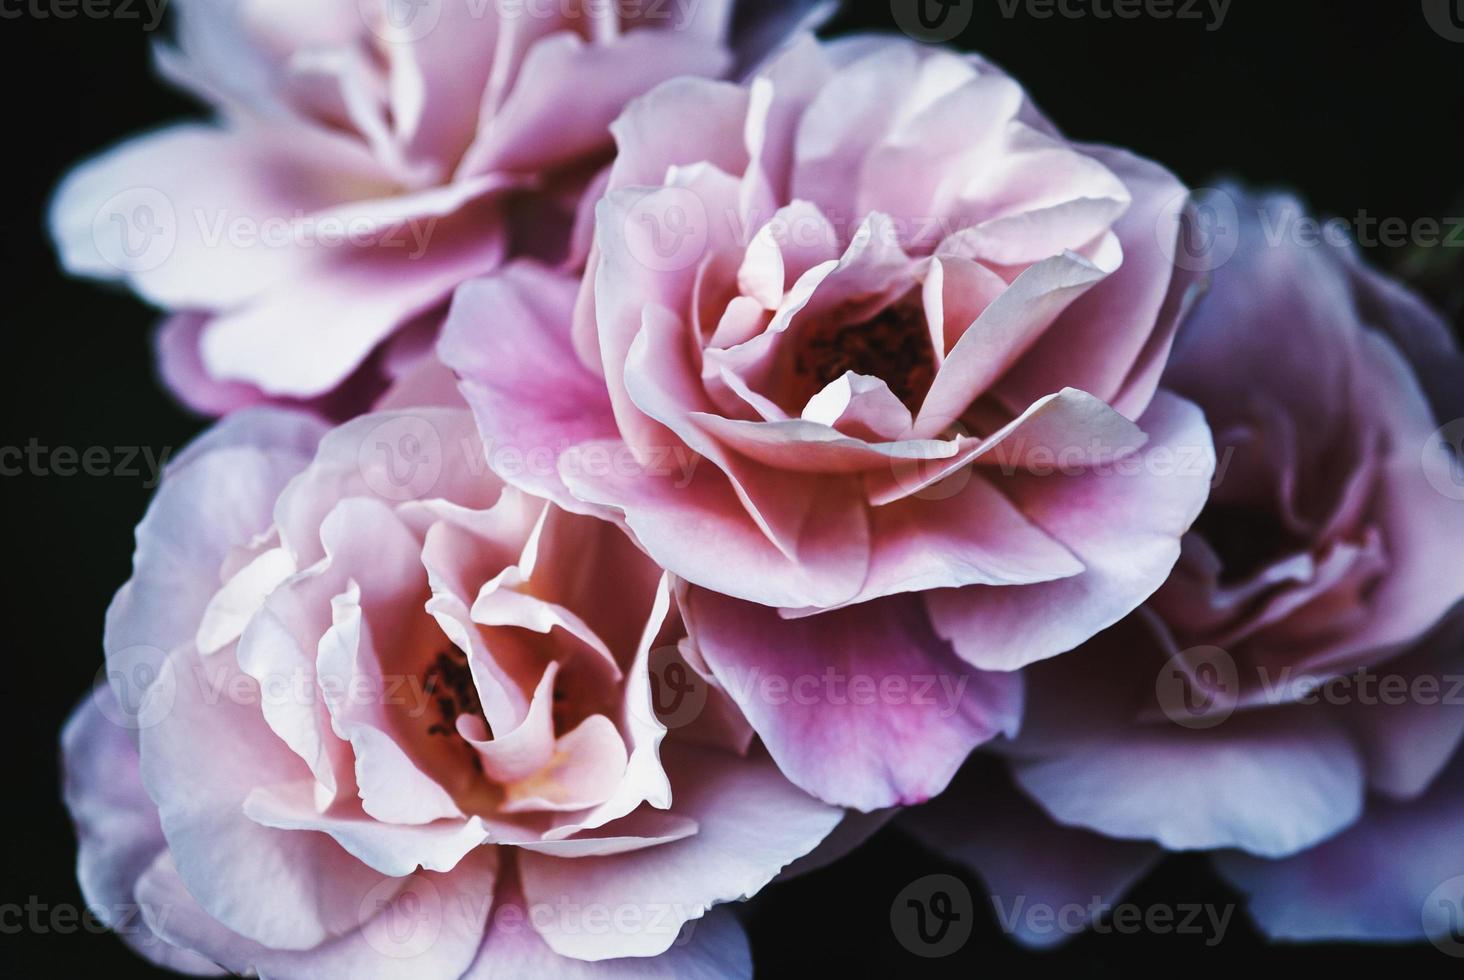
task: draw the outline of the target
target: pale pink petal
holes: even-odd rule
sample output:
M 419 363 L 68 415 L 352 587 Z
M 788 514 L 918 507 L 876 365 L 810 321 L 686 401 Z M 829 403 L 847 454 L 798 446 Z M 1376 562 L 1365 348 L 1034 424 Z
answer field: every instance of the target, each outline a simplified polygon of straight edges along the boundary
M 137 531 L 132 577 L 117 593 L 108 610 L 105 640 L 109 672 L 125 715 L 134 719 L 143 690 L 161 668 L 164 653 L 193 642 L 200 620 L 213 592 L 223 584 L 225 561 L 269 527 L 271 502 L 288 480 L 309 460 L 300 450 L 319 439 L 322 426 L 314 418 L 298 413 L 261 410 L 242 413 L 193 444 L 175 459 Z
M 1015 764 L 1016 781 L 1060 824 L 1092 830 L 1119 839 L 1154 841 L 1168 850 L 1239 849 L 1269 858 L 1289 856 L 1326 839 L 1352 824 L 1362 814 L 1365 778 L 1361 757 L 1341 726 L 1294 713 L 1272 711 L 1234 717 L 1211 729 L 1189 730 L 1173 724 L 1136 727 L 1132 732 L 1083 738 L 1055 754 Z
M 1167 170 L 1122 151 L 1087 146 L 1084 151 L 1122 180 L 1133 196 L 1133 204 L 1112 226 L 1123 249 L 1122 266 L 1071 307 L 998 385 L 998 391 L 1010 405 L 1021 406 L 1062 385 L 1077 386 L 1111 402 L 1128 417 L 1138 417 L 1147 407 L 1158 380 L 1157 369 L 1138 374 L 1136 364 L 1161 365 L 1177 324 L 1171 292 L 1188 290 L 1192 277 L 1175 271 L 1173 246 L 1166 251 L 1158 232 L 1164 212 L 1185 189 Z
M 916 436 L 931 436 L 944 430 L 1017 361 L 1076 299 L 1103 279 L 1104 272 L 1094 264 L 1070 252 L 1032 265 L 986 307 L 949 351 L 921 407 L 915 428 Z
M 706 255 L 737 249 L 738 201 L 736 180 L 723 172 L 702 164 L 666 175 L 667 186 L 613 190 L 598 204 L 596 241 L 600 258 L 595 268 L 594 316 L 606 389 L 609 393 L 620 435 L 641 453 L 672 444 L 663 425 L 645 416 L 628 395 L 626 362 L 643 325 L 649 306 L 672 311 L 689 310 L 699 263 Z
M 795 201 L 778 210 L 758 231 L 749 245 L 738 275 L 738 282 L 744 294 L 758 301 L 768 310 L 775 310 L 780 306 L 786 291 L 809 270 L 820 264 L 839 258 L 838 233 L 815 205 L 805 201 Z
M 125 279 L 149 301 L 172 309 L 217 308 L 249 299 L 280 275 L 289 259 L 286 250 L 266 247 L 230 231 L 235 227 L 257 232 L 268 221 L 279 222 L 343 202 L 344 181 L 321 182 L 316 172 L 330 163 L 301 157 L 288 144 L 288 136 L 256 128 L 240 131 L 188 123 L 131 140 L 74 170 L 62 183 L 51 206 L 50 227 L 64 266 L 72 273 L 106 279 Z
M 693 77 L 672 78 L 631 102 L 622 115 L 609 125 L 618 147 L 610 183 L 616 187 L 636 186 L 655 187 L 665 182 L 668 166 L 709 162 L 727 173 L 741 173 L 748 165 L 748 155 L 742 140 L 743 125 L 749 99 L 746 90 L 736 85 Z
M 648 617 L 654 618 L 663 571 L 644 555 L 626 534 L 609 522 L 585 517 L 554 508 L 546 513 L 536 535 L 521 562 L 535 596 L 564 610 L 573 610 L 577 621 L 614 654 L 614 661 L 625 667 L 648 626 Z M 614 569 L 614 580 L 607 580 L 601 571 Z
M 142 787 L 136 746 L 128 730 L 114 721 L 121 711 L 109 686 L 96 689 L 70 718 L 61 736 L 65 776 L 63 794 L 78 836 L 77 876 L 87 907 L 109 927 L 117 929 L 128 946 L 157 965 L 191 975 L 219 975 L 223 972 L 208 959 L 165 942 L 143 922 L 130 920 L 129 910 L 137 906 L 137 882 L 166 847 L 156 808 Z
M 425 718 L 392 718 L 387 709 L 388 697 L 359 697 L 353 691 L 387 692 L 393 688 L 363 609 L 361 589 L 352 582 L 346 592 L 331 601 L 332 625 L 320 642 L 319 671 L 326 688 L 332 726 L 338 737 L 349 740 L 355 757 L 355 775 L 363 809 L 374 819 L 394 823 L 417 825 L 463 817 L 451 791 L 431 771 L 437 752 L 423 750 L 430 739 Z
M 518 980 L 525 977 L 553 977 L 557 980 L 752 980 L 752 960 L 747 938 L 732 913 L 717 908 L 691 924 L 671 948 L 659 955 L 588 962 L 556 953 L 531 925 L 532 908 L 526 908 L 522 894 L 516 890 L 500 898 L 481 951 L 463 980 Z
M 271 733 L 257 713 L 258 687 L 219 657 L 204 661 L 183 652 L 171 657 L 163 680 L 172 696 L 171 708 L 159 722 L 141 731 L 140 746 L 142 779 L 150 797 L 157 802 L 162 827 L 179 874 L 196 900 L 220 925 L 277 950 L 304 950 L 355 929 L 367 916 L 359 905 L 362 896 L 387 878 L 354 860 L 328 836 L 272 830 L 244 816 L 243 803 L 256 786 L 311 778 L 303 762 Z
M 815 504 L 812 482 L 801 475 L 751 463 L 728 451 L 695 424 L 699 418 L 716 418 L 685 347 L 685 325 L 667 310 L 653 306 L 645 309 L 643 325 L 625 359 L 625 389 L 632 402 L 646 417 L 660 423 L 700 460 L 714 465 L 724 473 L 748 516 L 775 547 L 792 559 L 804 546 L 799 538 L 809 523 L 809 513 Z M 678 443 L 672 441 L 655 447 L 661 454 Z
M 324 701 L 316 695 L 316 649 L 330 627 L 329 596 L 320 594 L 318 583 L 307 581 L 302 588 L 316 592 L 302 596 L 286 585 L 250 619 L 236 649 L 219 655 L 233 657 L 239 668 L 269 693 L 260 702 L 260 714 L 273 733 L 311 768 L 326 801 L 353 790 L 350 755 L 347 744 L 331 730 L 331 720 Z
M 922 288 L 922 300 L 931 336 L 937 368 L 942 368 L 945 359 L 970 327 L 995 300 L 1007 290 L 1009 284 L 987 266 L 953 254 L 938 254 L 931 259 Z
M 524 895 L 530 906 L 569 900 L 580 908 L 605 907 L 614 921 L 617 908 L 636 914 L 635 927 L 609 934 L 591 935 L 566 918 L 549 915 L 531 923 L 550 948 L 561 955 L 594 962 L 628 956 L 656 956 L 672 947 L 684 923 L 701 918 L 712 906 L 750 896 L 767 884 L 785 865 L 809 852 L 833 829 L 843 814 L 836 808 L 823 805 L 790 785 L 766 757 L 740 758 L 691 749 L 666 752 L 676 794 L 676 812 L 699 821 L 697 834 L 667 845 L 616 855 L 567 859 L 526 852 L 519 854 Z
M 569 640 L 570 649 L 583 656 L 573 656 L 572 660 L 579 664 L 590 664 L 593 671 L 611 684 L 619 679 L 620 672 L 613 653 L 582 619 L 564 607 L 544 601 L 532 593 L 532 585 L 525 580 L 517 568 L 509 568 L 499 577 L 485 584 L 471 610 L 472 619 L 477 624 L 488 627 L 509 627 L 546 635 L 557 632 L 560 636 Z
M 938 467 L 940 461 L 954 457 L 963 447 L 956 441 L 902 439 L 894 442 L 871 441 L 844 433 L 820 421 L 797 419 L 764 422 L 729 419 L 706 413 L 693 413 L 691 417 L 703 429 L 740 454 L 765 465 L 796 473 L 837 475 L 871 473 L 879 475 L 892 468 L 898 472 L 923 463 Z
M 556 840 L 587 832 L 592 836 L 601 828 L 630 814 L 644 803 L 659 810 L 667 810 L 672 804 L 671 788 L 660 758 L 661 746 L 668 730 L 655 711 L 650 673 L 650 655 L 657 638 L 674 611 L 669 575 L 662 575 L 658 582 L 653 604 L 636 647 L 636 653 L 627 672 L 623 695 L 623 716 L 621 727 L 629 753 L 622 782 L 606 801 L 588 812 L 553 828 L 545 834 L 546 840 Z
M 494 276 L 470 282 L 458 290 L 439 347 L 439 355 L 460 377 L 463 395 L 473 409 L 490 462 L 505 481 L 574 509 L 575 503 L 560 481 L 554 460 L 575 444 L 614 437 L 617 432 L 603 381 L 580 364 L 571 345 L 569 329 L 578 282 L 525 263 L 515 263 Z M 512 351 L 510 358 L 494 351 Z
M 1162 393 L 1140 424 L 1151 440 L 1142 452 L 1089 471 L 1005 477 L 1001 485 L 1029 520 L 1071 550 L 1086 567 L 1082 574 L 1051 583 L 1000 589 L 979 587 L 930 593 L 927 604 L 937 632 L 966 660 L 985 669 L 1014 669 L 1065 652 L 1127 615 L 1162 585 L 1179 556 L 1180 540 L 1193 522 L 1208 496 L 1216 456 L 1201 412 L 1188 403 Z
M 284 548 L 274 548 L 262 552 L 226 582 L 205 607 L 196 638 L 196 644 L 200 653 L 207 654 L 216 652 L 240 637 L 253 616 L 260 611 L 270 593 L 296 571 L 293 560 Z
M 392 379 L 390 386 L 372 404 L 372 411 L 393 411 L 421 407 L 463 408 L 467 406 L 458 390 L 456 376 L 436 358 L 434 350 L 437 334 L 435 326 L 432 330 L 414 331 L 410 326 L 392 338 L 383 351 L 386 372 Z
M 1234 852 L 1215 856 L 1216 869 L 1247 897 L 1251 917 L 1266 936 L 1284 941 L 1418 942 L 1430 937 L 1457 951 L 1459 932 L 1458 912 L 1464 864 L 1459 858 L 1460 815 L 1464 806 L 1464 774 L 1457 760 L 1427 795 L 1413 803 L 1372 802 L 1366 815 L 1356 826 L 1321 845 L 1289 859 L 1274 862 Z
M 491 533 L 479 535 L 445 520 L 430 527 L 421 553 L 432 594 L 424 607 L 455 647 L 466 654 L 487 725 L 497 732 L 510 732 L 522 723 L 528 710 L 530 693 L 543 672 L 542 659 L 520 644 L 512 644 L 499 636 L 490 651 L 485 634 L 471 619 L 470 604 L 478 584 L 515 559 L 517 550 L 492 539 Z M 527 536 L 540 511 L 537 501 L 509 489 L 491 513 L 503 515 L 509 525 L 527 520 L 529 526 L 520 528 L 520 540 Z M 527 504 L 531 514 L 519 514 L 519 504 Z
M 1062 542 L 1031 521 L 997 489 L 998 484 L 977 473 L 959 491 L 944 499 L 910 498 L 871 510 L 871 553 L 868 577 L 852 604 L 891 595 L 967 586 L 1021 587 L 1071 578 L 1085 572 L 1085 565 Z
M 390 108 L 395 140 L 404 147 L 404 156 L 432 167 L 437 178 L 446 179 L 471 142 L 478 127 L 479 107 L 494 66 L 497 35 L 503 30 L 503 14 L 497 10 L 491 12 L 469 0 L 448 0 L 424 11 L 389 14 L 382 26 L 388 33 L 400 24 L 402 35 L 384 45 L 390 66 Z M 435 17 L 430 30 L 420 31 L 413 17 Z
M 920 66 L 916 46 L 890 42 L 878 46 L 873 52 L 836 71 L 818 91 L 799 121 L 790 192 L 794 197 L 814 201 L 826 214 L 859 215 L 854 197 L 864 156 L 858 149 L 871 141 L 871 135 L 888 131 L 900 106 L 889 94 L 911 90 Z
M 519 727 L 495 733 L 490 737 L 483 720 L 471 715 L 459 715 L 455 729 L 473 748 L 482 764 L 485 775 L 498 783 L 508 783 L 528 778 L 545 767 L 553 757 L 555 746 L 552 711 L 554 681 L 559 669 L 558 663 L 550 661 L 533 695 L 526 715 Z
M 799 116 L 803 113 L 832 73 L 834 66 L 810 30 L 802 30 L 779 39 L 783 48 L 765 62 L 751 83 L 743 132 L 745 145 L 750 157 L 745 174 L 747 184 L 764 187 L 779 200 L 793 200 L 791 191 Z M 832 12 L 834 5 L 820 2 L 825 16 Z M 750 5 L 744 2 L 739 9 L 744 11 Z
M 602 715 L 593 715 L 556 741 L 552 758 L 544 769 L 507 787 L 503 812 L 512 813 L 543 811 L 571 812 L 593 808 L 609 800 L 625 775 L 628 759 L 626 746 L 614 723 Z
M 844 375 L 832 381 L 806 404 L 801 414 L 803 420 L 826 425 L 848 435 L 873 441 L 898 440 L 911 432 L 912 419 L 909 409 L 891 392 L 887 384 L 879 379 L 847 371 Z
M 684 578 L 717 590 L 768 605 L 795 608 L 836 605 L 855 595 L 867 569 L 868 527 L 862 501 L 839 485 L 814 487 L 807 491 L 819 505 L 811 509 L 799 539 L 799 557 L 795 560 L 777 548 L 747 515 L 727 478 L 710 465 L 690 466 L 690 472 L 639 467 L 621 443 L 583 445 L 560 460 L 560 474 L 573 493 L 584 502 L 618 510 L 640 544 L 662 566 Z
M 148 922 L 170 941 L 202 952 L 239 975 L 349 977 L 353 980 L 391 980 L 407 969 L 425 980 L 457 980 L 470 965 L 481 944 L 492 903 L 498 860 L 496 848 L 480 848 L 449 873 L 421 872 L 389 888 L 361 888 L 348 898 L 363 909 L 363 926 L 308 950 L 293 951 L 252 942 L 212 919 L 197 904 L 177 872 L 164 857 L 145 874 L 138 891 Z
M 573 835 L 520 843 L 516 846 L 525 850 L 547 855 L 571 858 L 617 854 L 667 844 L 693 836 L 700 826 L 696 820 L 649 807 L 640 807 L 628 815 L 593 829 L 581 829 L 576 825 Z M 561 824 L 555 832 L 566 829 Z
M 414 825 L 387 823 L 345 806 L 322 813 L 315 807 L 314 786 L 308 781 L 255 788 L 244 801 L 244 814 L 261 825 L 287 831 L 324 833 L 329 835 L 357 860 L 385 874 L 401 878 L 422 868 L 432 871 L 449 871 L 490 836 L 482 821 L 475 817 Z
M 298 263 L 287 288 L 275 288 L 246 305 L 217 315 L 203 332 L 201 348 L 204 365 L 215 378 L 250 382 L 271 395 L 307 397 L 322 393 L 343 381 L 385 337 L 419 314 L 445 303 L 457 285 L 499 266 L 505 247 L 500 234 L 484 234 L 484 227 L 494 228 L 497 204 L 489 198 L 441 220 L 412 221 L 398 240 L 401 247 L 315 249 L 308 262 Z
M 950 209 L 964 219 L 938 249 L 999 266 L 1017 268 L 1071 251 L 1096 256 L 1095 248 L 1114 257 L 1113 263 L 1099 263 L 1111 273 L 1123 253 L 1111 230 L 1131 205 L 1131 189 L 1095 154 L 1065 142 L 1061 137 L 1021 121 L 1012 121 L 971 172 L 962 174 L 961 200 Z
M 986 674 L 966 666 L 930 628 L 918 597 L 894 597 L 802 619 L 782 619 L 777 612 L 693 588 L 682 603 L 690 632 L 721 686 L 738 704 L 790 780 L 826 801 L 863 811 L 922 802 L 940 792 L 973 748 L 998 735 L 1014 733 L 1022 703 L 1021 677 L 1014 674 Z
M 610 144 L 609 127 L 630 100 L 670 78 L 702 75 L 713 77 L 723 73 L 732 59 L 716 42 L 652 31 L 635 31 L 607 43 L 590 43 L 566 31 L 538 41 L 528 52 L 513 89 L 465 159 L 462 173 L 485 173 L 491 170 L 537 172 L 572 162 Z
M 306 567 L 326 556 L 319 531 L 328 514 L 343 497 L 363 497 L 390 506 L 446 498 L 465 508 L 486 510 L 498 500 L 503 487 L 472 452 L 479 439 L 469 411 L 426 407 L 402 412 L 384 412 L 358 417 L 330 431 L 322 440 L 312 464 L 279 495 L 273 514 L 283 545 L 290 549 L 300 567 Z
M 239 382 L 226 382 L 213 378 L 204 367 L 199 350 L 200 337 L 209 317 L 203 314 L 183 313 L 168 317 L 159 327 L 154 340 L 158 372 L 169 391 L 191 410 L 212 416 L 225 416 L 250 406 L 269 401 L 269 397 L 255 386 Z
M 1064 389 L 1032 404 L 1015 419 L 983 438 L 962 435 L 941 444 L 941 452 L 895 454 L 896 461 L 887 472 L 871 472 L 867 477 L 870 501 L 880 506 L 932 491 L 937 497 L 945 491 L 938 486 L 972 464 L 1001 471 L 1004 486 L 1014 477 L 1029 470 L 1041 474 L 1086 470 L 1101 464 L 1110 467 L 1132 455 L 1149 440 L 1144 431 L 1097 398 L 1076 389 Z M 924 448 L 929 442 L 914 442 L 910 445 Z
M 911 227 L 905 240 L 914 247 L 929 247 L 945 235 L 934 218 L 950 216 L 965 183 L 972 180 L 972 171 L 981 166 L 981 149 L 995 146 L 1026 98 L 1018 83 L 996 72 L 978 74 L 970 63 L 943 53 L 927 59 L 921 68 L 928 94 L 916 97 L 925 104 L 907 113 L 867 158 L 860 174 L 858 210 L 927 217 L 925 223 Z M 988 149 L 985 157 L 997 156 Z M 1050 249 L 1041 258 L 1054 254 Z

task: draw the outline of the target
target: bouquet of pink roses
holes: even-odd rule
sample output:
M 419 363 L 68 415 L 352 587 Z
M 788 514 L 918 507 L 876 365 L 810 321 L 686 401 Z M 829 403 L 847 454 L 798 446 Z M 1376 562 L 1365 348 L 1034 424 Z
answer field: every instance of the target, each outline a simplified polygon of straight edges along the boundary
M 1342 242 L 1284 234 L 1309 219 L 1296 200 L 1229 185 L 1194 194 L 1158 162 L 1066 137 L 1011 76 L 980 58 L 903 36 L 816 37 L 828 10 L 806 3 L 571 0 L 177 0 L 175 40 L 157 49 L 160 70 L 213 108 L 213 117 L 136 138 L 76 168 L 56 193 L 51 232 L 68 271 L 121 282 L 164 311 L 156 358 L 173 394 L 217 423 L 171 462 L 137 534 L 133 571 L 106 615 L 106 676 L 65 728 L 66 801 L 78 830 L 80 886 L 95 907 L 142 910 L 121 934 L 143 957 L 182 973 L 336 978 L 751 977 L 748 938 L 732 909 L 774 881 L 837 861 L 889 821 L 978 875 L 996 900 L 1020 894 L 1062 907 L 1121 896 L 1167 852 L 1208 852 L 1268 937 L 1462 943 L 1451 913 L 1464 903 L 1464 694 L 1464 476 L 1464 358 L 1439 314 Z M 1082 929 L 1082 919 L 1055 931 L 1014 924 L 1015 939 L 1039 946 Z

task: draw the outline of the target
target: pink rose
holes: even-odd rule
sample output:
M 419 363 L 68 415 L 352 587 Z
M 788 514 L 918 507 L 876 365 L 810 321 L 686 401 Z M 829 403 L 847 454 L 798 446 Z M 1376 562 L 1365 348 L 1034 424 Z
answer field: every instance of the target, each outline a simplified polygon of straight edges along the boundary
M 749 949 L 735 918 L 714 906 L 749 896 L 823 840 L 844 815 L 788 784 L 728 703 L 677 650 L 685 635 L 668 579 L 614 525 L 558 509 L 486 475 L 467 410 L 424 408 L 364 416 L 328 433 L 308 417 L 275 409 L 247 409 L 217 426 L 174 463 L 138 533 L 134 573 L 109 610 L 106 635 L 109 679 L 76 714 L 65 732 L 66 797 L 81 837 L 80 880 L 91 907 L 142 909 L 142 919 L 114 923 L 149 958 L 177 969 L 290 977 L 750 977 Z
M 1003 749 L 1013 781 L 984 763 L 912 825 L 928 840 L 969 863 L 1002 895 L 1039 895 L 1054 905 L 1119 894 L 1166 851 L 1216 851 L 1218 869 L 1252 898 L 1251 911 L 1264 931 L 1284 939 L 1416 940 L 1454 928 L 1429 893 L 1464 871 L 1456 852 L 1464 806 L 1464 617 L 1458 614 L 1464 594 L 1464 481 L 1438 427 L 1456 416 L 1464 362 L 1444 322 L 1413 294 L 1363 265 L 1354 252 L 1305 236 L 1304 214 L 1295 201 L 1230 191 L 1207 200 L 1213 214 L 1239 216 L 1237 254 L 1214 271 L 1213 289 L 1183 328 L 1163 384 L 1202 405 L 1214 429 L 1221 462 L 1216 488 L 1171 578 L 1142 611 L 1069 656 L 1028 669 L 1028 712 L 1021 737 Z M 1039 944 L 1063 937 L 1018 930 L 1020 937 Z
M 618 147 L 583 288 L 521 263 L 458 292 L 439 353 L 459 374 L 489 448 L 548 464 L 502 467 L 504 477 L 567 508 L 620 520 L 658 563 L 686 582 L 683 608 L 700 654 L 794 782 L 828 801 L 865 810 L 924 800 L 940 790 L 973 747 L 1016 726 L 1022 698 L 1016 668 L 1066 651 L 1127 614 L 1163 582 L 1207 493 L 1213 460 L 1207 427 L 1194 406 L 1155 390 L 1190 283 L 1171 263 L 1185 189 L 1164 169 L 1116 150 L 1068 143 L 1029 103 L 1017 82 L 981 61 L 902 41 L 864 37 L 826 45 L 804 37 L 742 85 L 680 78 L 635 101 L 613 127 Z M 850 691 L 768 696 L 763 679 L 787 690 L 832 672 Z
M 455 285 L 495 268 L 507 254 L 530 254 L 557 260 L 565 254 L 580 195 L 612 154 L 607 126 L 631 97 L 670 77 L 727 71 L 733 0 L 638 5 L 626 16 L 606 0 L 315 0 L 305 5 L 266 0 L 179 0 L 176 45 L 158 48 L 158 66 L 169 79 L 219 110 L 217 122 L 182 124 L 132 140 L 77 169 L 63 182 L 53 206 L 52 229 L 63 263 L 73 273 L 126 282 L 147 300 L 172 313 L 158 340 L 163 375 L 182 399 L 201 411 L 220 414 L 263 399 L 316 401 L 351 380 L 356 391 L 322 406 L 333 410 L 358 406 L 403 364 L 429 351 L 441 313 Z M 769 34 L 806 4 L 741 19 Z

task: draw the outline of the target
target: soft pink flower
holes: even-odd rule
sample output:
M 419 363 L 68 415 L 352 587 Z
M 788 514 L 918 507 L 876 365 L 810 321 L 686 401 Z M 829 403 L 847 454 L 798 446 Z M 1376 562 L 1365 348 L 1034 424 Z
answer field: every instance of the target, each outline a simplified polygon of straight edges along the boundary
M 1015 727 L 1021 696 L 1016 668 L 1066 651 L 1127 614 L 1163 582 L 1206 495 L 1213 461 L 1208 431 L 1196 408 L 1155 388 L 1191 281 L 1171 261 L 1185 189 L 1161 167 L 1116 150 L 1069 143 L 1040 115 L 1014 80 L 981 61 L 894 39 L 858 38 L 825 45 L 803 37 L 743 85 L 680 78 L 635 101 L 614 126 L 618 149 L 582 289 L 522 263 L 459 291 L 439 352 L 458 373 L 489 445 L 558 462 L 502 475 L 569 508 L 619 519 L 658 562 L 688 583 L 683 608 L 700 652 L 794 782 L 830 801 L 866 810 L 922 800 L 939 791 L 972 747 Z M 766 698 L 752 681 L 761 675 L 792 683 L 829 671 L 879 687 L 875 700 Z M 960 693 L 949 706 L 886 690 L 930 682 Z M 600 465 L 630 454 L 638 467 Z
M 66 798 L 80 833 L 80 880 L 90 907 L 143 912 L 115 923 L 143 954 L 177 969 L 290 977 L 750 977 L 747 943 L 733 916 L 713 907 L 749 896 L 819 845 L 844 816 L 786 782 L 730 705 L 677 650 L 684 633 L 669 579 L 612 524 L 566 512 L 485 474 L 472 419 L 465 409 L 423 408 L 364 416 L 330 432 L 301 414 L 250 408 L 221 423 L 174 463 L 138 532 L 134 572 L 108 612 L 106 642 L 109 680 L 74 716 L 65 734 Z M 702 700 L 677 707 L 655 685 L 673 680 Z
M 179 124 L 128 142 L 73 171 L 59 190 L 50 220 L 62 261 L 72 273 L 125 281 L 145 299 L 172 313 L 159 340 L 163 376 L 187 403 L 208 413 L 223 413 L 265 398 L 313 401 L 353 379 L 357 406 L 405 361 L 428 349 L 452 288 L 515 254 L 563 258 L 581 194 L 611 156 L 608 124 L 631 98 L 670 77 L 728 71 L 733 0 L 619 6 L 602 0 L 311 0 L 179 0 L 176 45 L 157 48 L 158 66 L 166 77 L 217 109 L 216 122 Z M 738 19 L 763 28 L 762 43 L 804 3 Z
M 1454 928 L 1429 893 L 1464 871 L 1456 846 L 1464 826 L 1464 708 L 1464 620 L 1458 605 L 1464 597 L 1464 482 L 1439 427 L 1457 418 L 1464 361 L 1440 317 L 1407 290 L 1366 267 L 1352 251 L 1304 237 L 1304 213 L 1295 201 L 1232 191 L 1205 201 L 1239 250 L 1213 272 L 1213 289 L 1183 328 L 1163 384 L 1201 404 L 1214 428 L 1221 462 L 1216 488 L 1168 582 L 1141 611 L 1068 656 L 1028 669 L 1028 711 L 1021 736 L 1004 749 L 1014 785 L 984 762 L 913 824 L 927 839 L 975 867 L 1000 895 L 1041 895 L 1053 905 L 1118 895 L 1166 851 L 1217 851 L 1217 868 L 1252 897 L 1251 912 L 1266 933 L 1286 939 L 1416 940 Z M 1063 935 L 1018 930 L 1021 938 L 1043 944 Z

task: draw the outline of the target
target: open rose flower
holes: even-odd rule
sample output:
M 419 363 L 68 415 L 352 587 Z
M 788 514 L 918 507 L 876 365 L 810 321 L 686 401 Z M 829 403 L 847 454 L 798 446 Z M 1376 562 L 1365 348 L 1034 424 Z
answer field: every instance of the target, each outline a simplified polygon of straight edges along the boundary
M 328 433 L 303 415 L 251 408 L 220 424 L 173 465 L 139 531 L 134 573 L 109 610 L 106 641 L 111 686 L 98 689 L 65 731 L 66 797 L 80 834 L 80 883 L 91 907 L 143 910 L 119 925 L 133 945 L 159 963 L 192 972 L 252 972 L 271 977 L 750 977 L 747 943 L 734 918 L 713 906 L 747 897 L 820 843 L 844 815 L 788 784 L 716 690 L 670 725 L 653 699 L 652 655 L 694 677 L 676 649 L 684 634 L 668 579 L 612 524 L 568 513 L 500 483 L 471 460 L 478 438 L 465 408 L 368 414 Z
M 1117 896 L 1165 851 L 1216 851 L 1218 869 L 1252 897 L 1251 911 L 1266 933 L 1288 939 L 1414 940 L 1458 930 L 1430 892 L 1448 886 L 1450 903 L 1464 895 L 1458 840 L 1464 829 L 1464 707 L 1464 618 L 1455 611 L 1464 595 L 1464 485 L 1440 431 L 1457 407 L 1464 364 L 1445 324 L 1416 297 L 1362 264 L 1352 251 L 1304 235 L 1303 212 L 1292 199 L 1252 197 L 1237 191 L 1218 194 L 1207 203 L 1216 215 L 1240 214 L 1237 254 L 1214 271 L 1213 290 L 1183 329 L 1163 383 L 1203 406 L 1215 431 L 1222 474 L 1171 578 L 1142 611 L 1069 656 L 1027 670 L 1029 710 L 1021 737 L 1004 748 L 1012 781 L 984 762 L 911 825 L 928 840 L 973 865 L 998 895 L 1087 906 L 1092 895 Z M 1017 934 L 1038 944 L 1062 937 L 1026 925 Z
M 127 281 L 143 298 L 172 313 L 158 339 L 163 375 L 181 399 L 214 415 L 263 399 L 315 400 L 353 380 L 355 390 L 324 405 L 347 415 L 401 366 L 428 350 L 453 287 L 498 265 L 507 253 L 562 258 L 581 193 L 610 157 L 608 125 L 630 98 L 673 76 L 727 71 L 733 0 L 651 4 L 587 0 L 540 3 L 525 0 L 178 0 L 177 45 L 158 48 L 158 65 L 168 78 L 218 109 L 218 122 L 182 124 L 133 140 L 82 166 L 64 181 L 52 209 L 53 234 L 64 263 L 72 273 Z M 802 3 L 774 13 L 755 3 L 738 17 L 741 33 L 765 44 Z
M 620 520 L 655 560 L 686 583 L 683 608 L 698 652 L 794 782 L 829 801 L 866 810 L 923 800 L 940 791 L 972 747 L 1015 727 L 1022 698 L 1016 668 L 1070 649 L 1130 612 L 1163 582 L 1206 495 L 1214 457 L 1199 410 L 1155 389 L 1191 284 L 1171 263 L 1184 188 L 1164 169 L 1116 150 L 1070 144 L 1031 106 L 1017 82 L 981 61 L 894 39 L 860 38 L 826 45 L 803 37 L 743 85 L 680 78 L 635 101 L 613 127 L 618 148 L 582 289 L 524 263 L 465 287 L 457 295 L 439 351 L 460 376 L 486 442 L 517 459 L 549 458 L 549 465 L 504 467 L 504 477 L 565 507 Z M 834 696 L 768 697 L 759 677 L 792 686 L 829 672 L 873 690 L 864 702 Z M 938 680 L 961 693 L 951 711 L 914 693 Z M 639 468 L 601 465 L 628 450 Z

